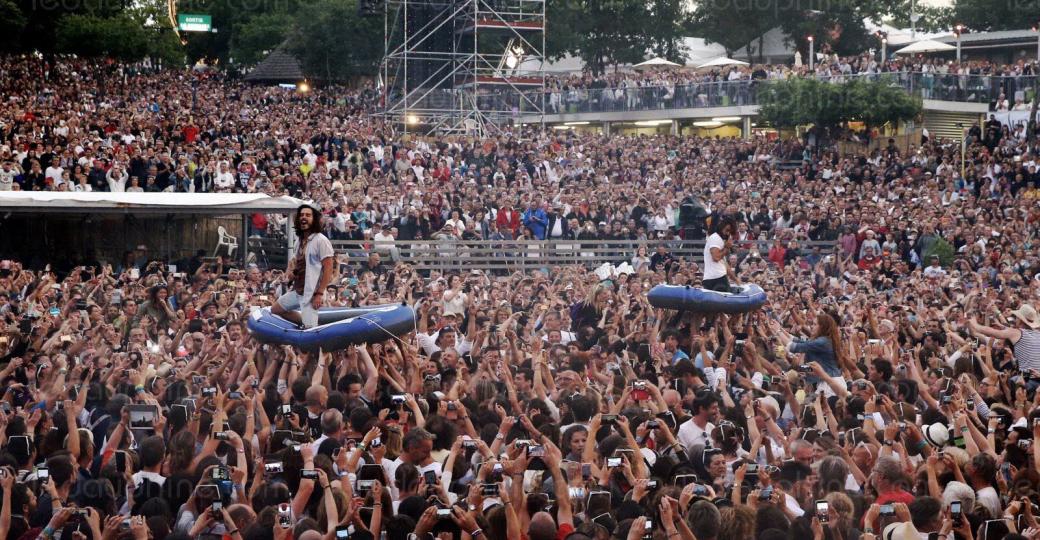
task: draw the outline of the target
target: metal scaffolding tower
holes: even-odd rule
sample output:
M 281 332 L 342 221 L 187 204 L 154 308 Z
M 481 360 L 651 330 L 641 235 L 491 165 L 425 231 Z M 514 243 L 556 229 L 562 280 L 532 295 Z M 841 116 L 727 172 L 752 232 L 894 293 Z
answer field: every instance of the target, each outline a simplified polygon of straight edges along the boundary
M 542 114 L 544 110 L 545 81 L 543 68 L 545 45 L 545 0 L 387 0 L 385 4 L 385 49 L 382 67 L 384 118 L 406 133 L 450 133 L 480 135 L 498 132 L 520 115 Z

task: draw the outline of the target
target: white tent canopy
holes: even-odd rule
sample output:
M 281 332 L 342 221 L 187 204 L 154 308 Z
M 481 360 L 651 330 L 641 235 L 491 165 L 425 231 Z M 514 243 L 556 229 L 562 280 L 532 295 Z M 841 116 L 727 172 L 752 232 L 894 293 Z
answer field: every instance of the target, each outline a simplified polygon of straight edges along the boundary
M 106 213 L 133 214 L 198 214 L 221 215 L 260 213 L 283 214 L 292 212 L 304 202 L 288 196 L 273 197 L 263 194 L 201 193 L 170 193 L 52 192 L 10 191 L 0 193 L 0 212 L 29 213 L 79 213 L 83 214 Z
M 918 41 L 896 51 L 896 54 L 910 54 L 948 51 L 956 49 L 955 46 L 929 39 Z
M 698 66 L 698 68 L 717 67 L 729 66 L 736 65 L 748 65 L 748 63 L 743 61 L 733 59 L 725 57 L 720 57 L 705 63 Z
M 717 43 L 707 43 L 703 38 L 689 37 L 682 38 L 682 49 L 684 52 L 684 61 L 685 67 L 693 68 L 709 60 L 722 56 L 726 56 L 726 52 L 724 47 Z
M 681 65 L 663 58 L 655 57 L 648 60 L 634 65 L 633 68 L 638 69 L 644 69 L 663 68 L 668 69 L 681 67 Z

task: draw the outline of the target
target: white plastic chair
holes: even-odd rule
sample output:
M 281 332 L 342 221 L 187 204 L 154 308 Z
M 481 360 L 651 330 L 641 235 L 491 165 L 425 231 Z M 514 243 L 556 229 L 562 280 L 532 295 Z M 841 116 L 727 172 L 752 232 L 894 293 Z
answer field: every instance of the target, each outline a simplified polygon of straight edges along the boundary
M 234 257 L 234 253 L 237 249 L 238 246 L 236 237 L 229 234 L 223 226 L 218 226 L 217 233 L 218 231 L 218 241 L 213 256 L 216 257 L 222 246 L 226 248 L 229 257 Z

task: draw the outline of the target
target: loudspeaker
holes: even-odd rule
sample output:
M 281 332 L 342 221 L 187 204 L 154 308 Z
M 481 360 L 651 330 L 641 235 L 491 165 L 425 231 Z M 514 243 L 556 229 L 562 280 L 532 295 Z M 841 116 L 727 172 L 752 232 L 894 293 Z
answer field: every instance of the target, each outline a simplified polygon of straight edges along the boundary
M 434 88 L 451 89 L 455 82 L 451 77 L 446 77 L 454 67 L 453 63 L 446 55 L 453 52 L 454 48 L 456 24 L 449 22 L 442 24 L 435 22 L 426 27 L 432 21 L 443 21 L 452 7 L 443 3 L 427 2 L 414 2 L 409 5 L 407 15 L 408 26 L 413 36 L 410 42 L 419 44 L 412 48 L 417 54 L 408 61 L 408 80 L 409 88 Z M 473 40 L 461 39 L 457 52 L 463 53 L 467 52 L 465 45 Z M 419 38 L 418 32 L 425 26 L 428 30 Z M 428 99 L 436 97 L 431 95 Z
M 709 214 L 700 201 L 695 197 L 691 195 L 686 197 L 680 204 L 679 221 L 679 226 L 684 227 L 699 226 L 703 227 L 706 219 Z

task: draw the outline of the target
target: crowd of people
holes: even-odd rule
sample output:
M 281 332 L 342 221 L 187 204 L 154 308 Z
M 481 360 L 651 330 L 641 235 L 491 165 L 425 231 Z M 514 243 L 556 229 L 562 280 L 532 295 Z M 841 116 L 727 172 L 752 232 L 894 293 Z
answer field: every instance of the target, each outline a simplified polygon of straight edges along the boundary
M 1013 64 L 1001 64 L 988 61 L 964 61 L 959 63 L 934 57 L 895 57 L 885 62 L 870 54 L 847 57 L 821 53 L 819 58 L 811 67 L 807 59 L 802 65 L 776 64 L 734 65 L 708 69 L 660 69 L 613 71 L 598 76 L 589 73 L 553 75 L 547 79 L 547 109 L 553 113 L 568 112 L 631 110 L 753 104 L 755 84 L 763 81 L 813 77 L 838 83 L 855 78 L 887 78 L 919 91 L 925 99 L 990 103 L 992 110 L 1029 110 L 1032 103 L 1032 81 L 1037 72 L 1037 62 L 1022 59 Z
M 0 538 L 300 540 L 461 538 L 466 539 L 843 540 L 1037 540 L 1040 496 L 1040 329 L 1037 243 L 1040 195 L 1036 140 L 987 125 L 968 141 L 963 173 L 959 141 L 933 140 L 854 155 L 782 141 L 528 131 L 482 139 L 400 139 L 361 113 L 373 94 L 320 89 L 304 95 L 167 71 L 130 73 L 128 66 L 18 59 L 3 64 L 0 83 L 9 101 L 0 108 L 0 185 L 37 190 L 112 189 L 127 175 L 147 191 L 229 191 L 295 195 L 312 201 L 293 218 L 305 241 L 289 268 L 239 267 L 229 260 L 168 261 L 143 251 L 121 262 L 92 258 L 67 268 L 8 258 L 0 262 L 0 377 L 6 390 L 0 404 Z M 475 270 L 449 273 L 412 266 L 390 241 L 441 238 L 627 239 L 646 246 L 616 254 L 633 269 L 603 277 L 582 264 L 504 275 Z M 244 324 L 252 309 L 277 305 L 279 313 L 316 308 L 402 303 L 415 306 L 416 332 L 377 343 L 318 353 L 256 342 Z M 768 304 L 754 313 L 726 316 L 655 309 L 646 292 L 660 283 L 700 286 L 724 260 L 730 285 L 755 282 L 767 290 Z M 318 232 L 372 255 L 365 265 L 338 264 Z M 676 237 L 711 233 L 704 257 L 679 257 L 668 251 Z M 680 205 L 693 194 L 708 217 L 699 223 L 680 222 Z M 798 169 L 780 167 L 792 155 L 802 160 Z M 274 217 L 255 216 L 260 230 Z

